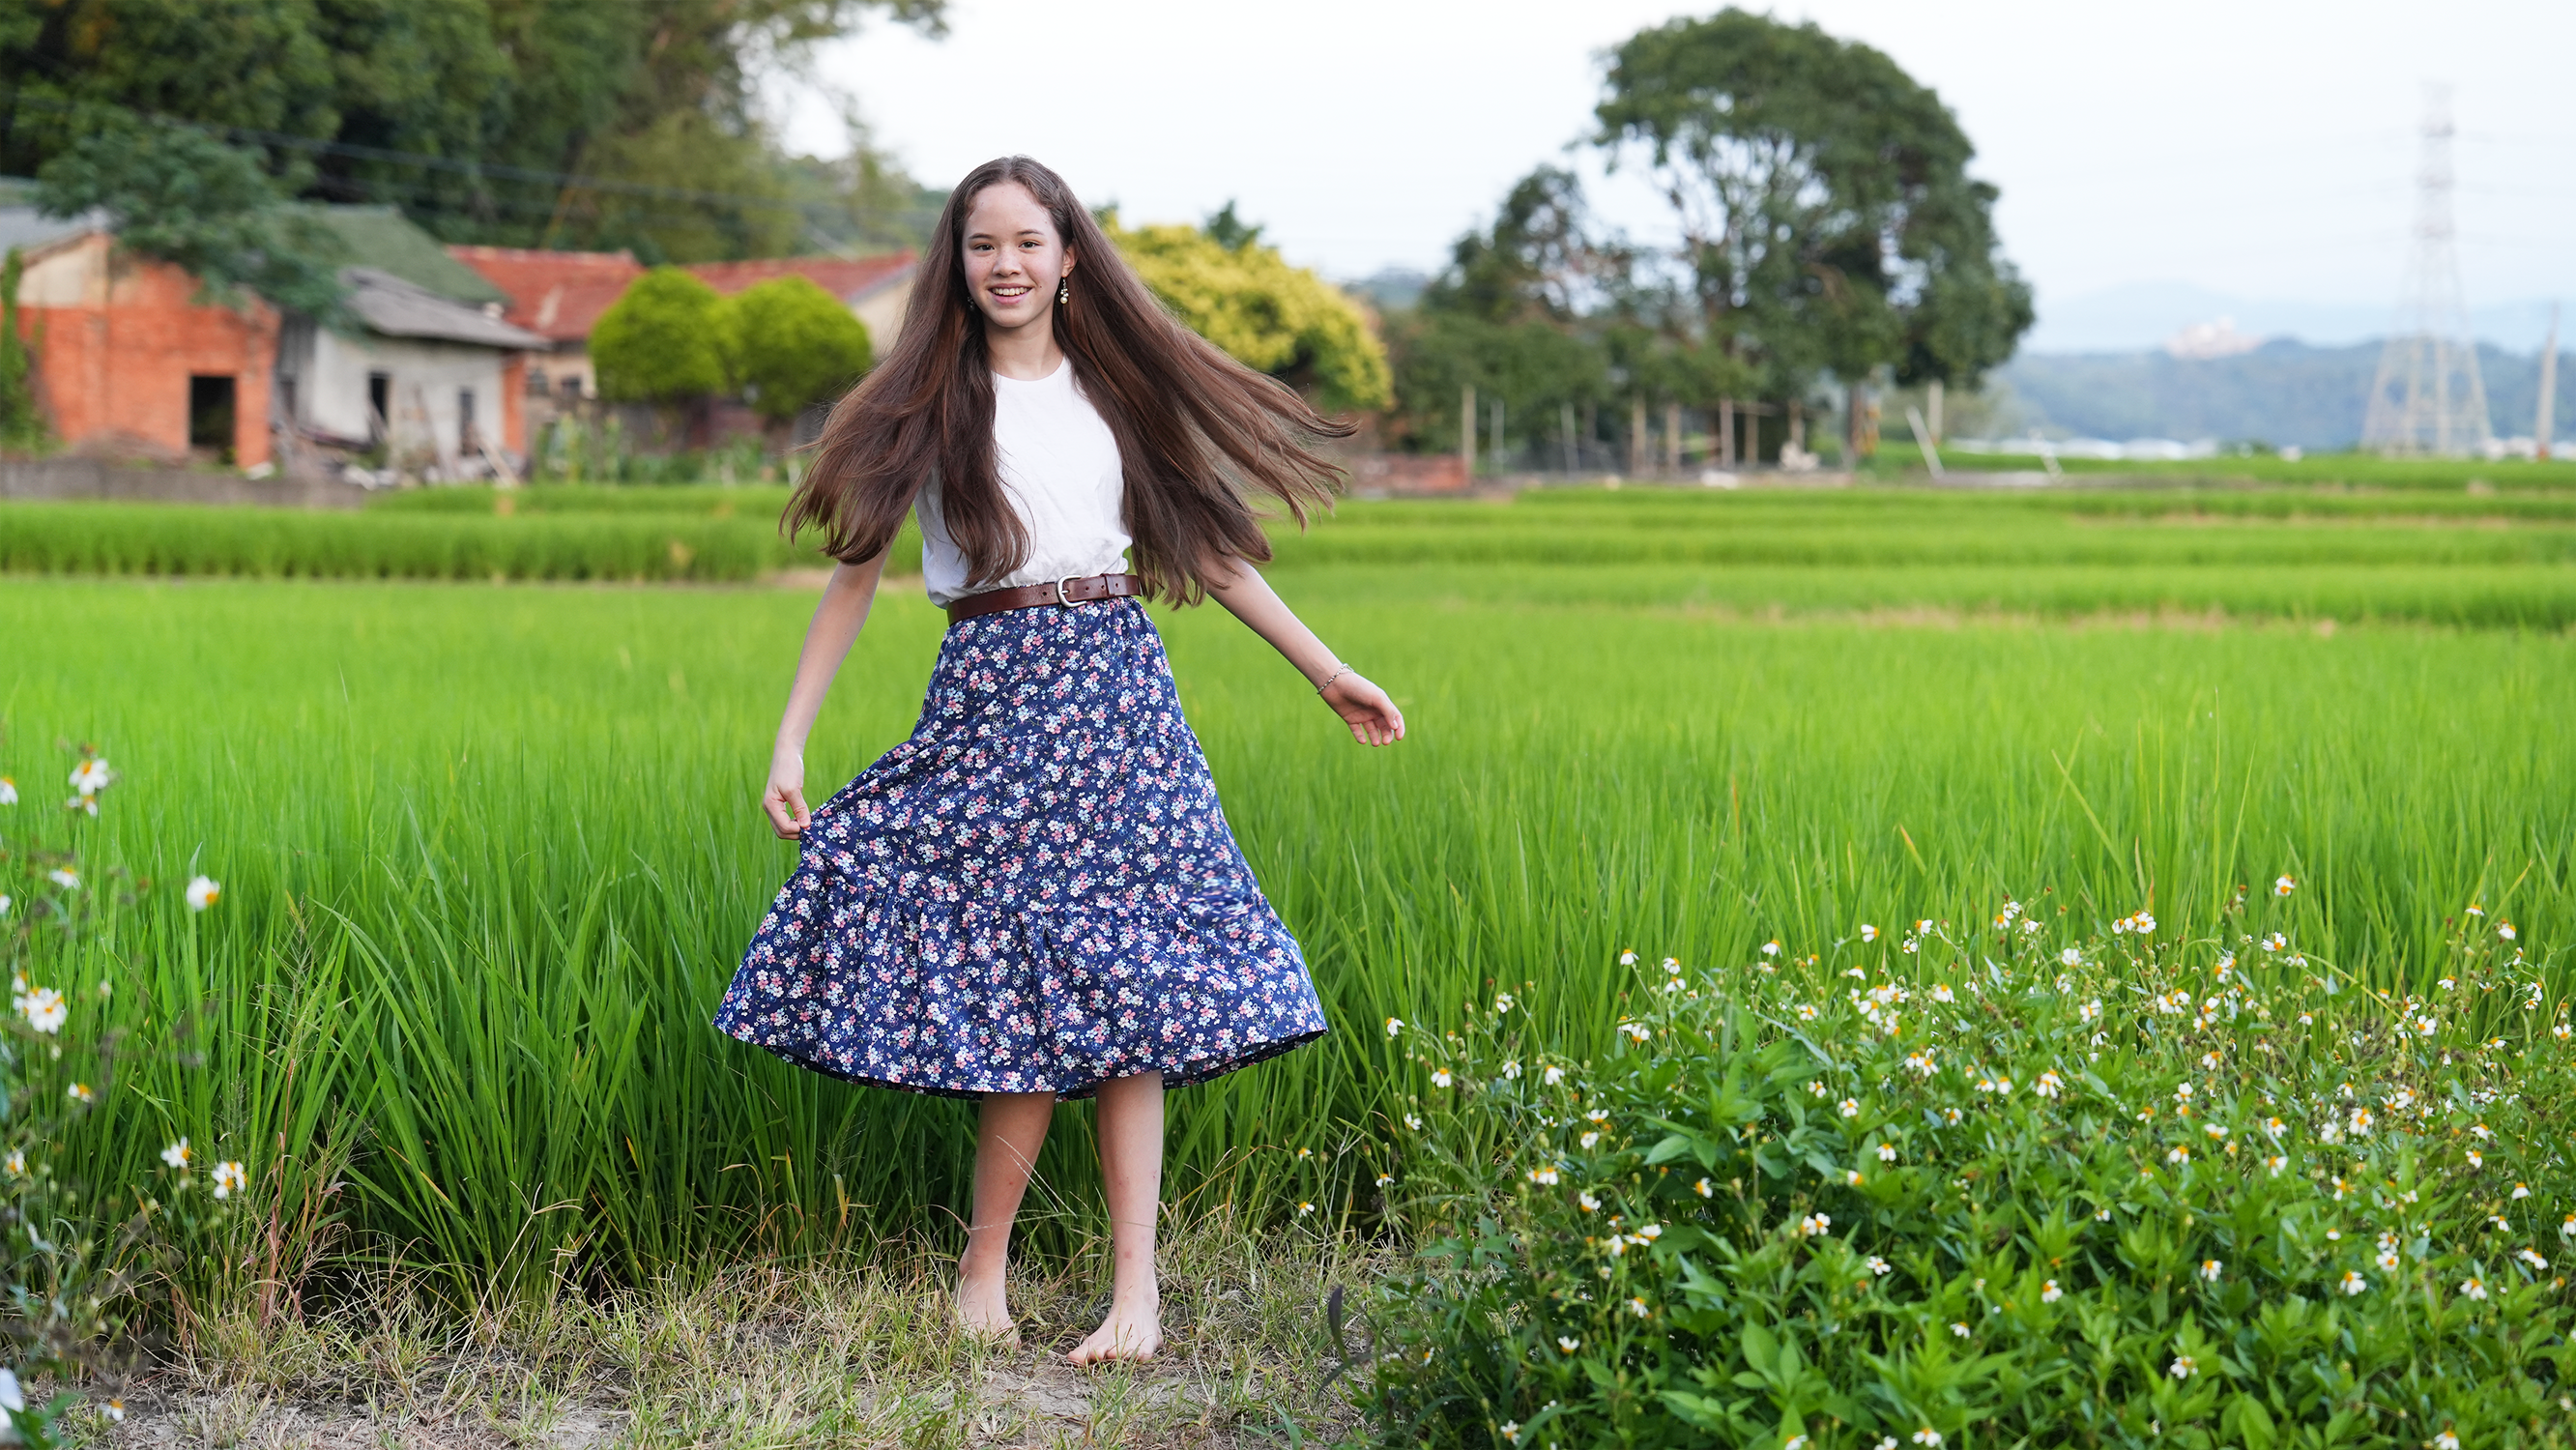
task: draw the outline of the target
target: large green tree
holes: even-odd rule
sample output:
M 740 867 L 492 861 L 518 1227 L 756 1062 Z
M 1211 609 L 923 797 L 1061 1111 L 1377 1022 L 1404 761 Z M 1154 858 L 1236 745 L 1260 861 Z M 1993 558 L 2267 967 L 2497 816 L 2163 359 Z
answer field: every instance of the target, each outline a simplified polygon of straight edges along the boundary
M 1694 307 L 1703 340 L 1784 380 L 1827 370 L 1853 381 L 1888 365 L 1902 383 L 1934 379 L 1967 384 L 2007 358 L 2032 319 L 2030 292 L 2000 251 L 1991 220 L 1996 188 L 1967 174 L 1974 148 L 1940 98 L 1875 49 L 1735 9 L 1704 19 L 1682 19 L 1638 33 L 1613 51 L 1595 139 L 1614 165 L 1642 165 L 1673 207 L 1684 237 L 1676 289 Z
M 254 293 L 278 305 L 337 321 L 343 299 L 336 272 L 349 258 L 341 241 L 304 211 L 288 206 L 250 155 L 188 127 L 144 124 L 113 110 L 97 117 L 98 127 L 46 162 L 39 172 L 38 204 L 55 215 L 104 214 L 124 248 L 178 265 L 197 278 L 206 301 L 240 306 Z
M 812 47 L 876 13 L 937 30 L 945 0 L 136 0 L 0 0 L 0 173 L 29 174 L 73 144 L 103 107 L 195 124 L 255 153 L 292 188 L 318 200 L 392 202 L 447 239 L 553 246 L 631 246 L 649 260 L 693 260 L 808 250 L 852 234 L 835 220 L 853 209 L 909 213 L 913 195 L 900 184 L 862 199 L 868 168 L 855 168 L 837 195 L 818 197 L 761 124 L 756 92 L 766 67 L 795 63 Z
M 1596 409 L 1633 391 L 1659 398 L 1673 394 L 1668 342 L 1629 318 L 1627 273 L 1635 261 L 1632 249 L 1598 234 L 1577 176 L 1558 166 L 1541 166 L 1509 188 L 1490 225 L 1455 242 L 1450 263 L 1425 289 L 1416 307 L 1386 320 L 1401 401 L 1398 439 L 1410 446 L 1449 450 L 1459 444 L 1461 392 L 1469 386 L 1477 391 L 1480 439 L 1488 438 L 1494 404 L 1503 407 L 1507 443 L 1559 442 L 1566 408 L 1592 419 Z

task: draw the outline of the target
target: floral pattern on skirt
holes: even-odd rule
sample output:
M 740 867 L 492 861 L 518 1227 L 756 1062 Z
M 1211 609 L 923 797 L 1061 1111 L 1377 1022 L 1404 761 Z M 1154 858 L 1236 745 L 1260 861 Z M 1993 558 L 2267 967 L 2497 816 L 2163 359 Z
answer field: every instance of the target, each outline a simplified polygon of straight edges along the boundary
M 797 865 L 757 931 L 714 1019 L 718 1029 L 817 1071 L 860 1083 L 940 1095 L 1041 1091 L 1086 1097 L 1104 1080 L 1159 1069 L 1168 1087 L 1202 1081 L 1322 1036 L 1327 1027 L 1299 948 L 1261 893 L 1227 826 L 1200 746 L 1183 717 L 1161 639 L 1136 600 L 1002 611 L 949 626 L 915 731 L 813 812 Z

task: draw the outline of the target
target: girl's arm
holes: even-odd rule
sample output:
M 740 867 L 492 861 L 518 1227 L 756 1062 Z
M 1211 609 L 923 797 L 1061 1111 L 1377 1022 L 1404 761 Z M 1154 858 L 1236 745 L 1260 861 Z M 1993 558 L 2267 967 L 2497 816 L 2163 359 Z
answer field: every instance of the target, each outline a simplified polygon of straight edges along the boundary
M 1260 573 L 1245 561 L 1233 560 L 1230 573 L 1210 580 L 1210 592 L 1216 600 L 1275 648 L 1314 685 L 1323 687 L 1322 697 L 1346 723 L 1355 738 L 1365 744 L 1384 745 L 1404 738 L 1404 717 L 1382 689 L 1349 669 L 1281 601 Z
M 805 744 L 834 676 L 858 636 L 870 610 L 885 558 L 883 554 L 859 564 L 842 563 L 833 570 L 805 636 L 789 697 L 779 726 L 762 804 L 780 839 L 797 840 L 810 821 L 810 812 L 803 797 Z

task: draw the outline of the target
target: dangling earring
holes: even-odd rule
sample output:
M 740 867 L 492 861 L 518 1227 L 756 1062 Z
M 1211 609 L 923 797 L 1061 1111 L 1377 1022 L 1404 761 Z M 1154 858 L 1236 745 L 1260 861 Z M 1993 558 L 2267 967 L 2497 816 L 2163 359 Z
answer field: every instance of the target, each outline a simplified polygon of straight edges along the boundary
M 1057 300 L 1060 305 L 1069 305 L 1069 273 L 1060 278 L 1059 289 Z

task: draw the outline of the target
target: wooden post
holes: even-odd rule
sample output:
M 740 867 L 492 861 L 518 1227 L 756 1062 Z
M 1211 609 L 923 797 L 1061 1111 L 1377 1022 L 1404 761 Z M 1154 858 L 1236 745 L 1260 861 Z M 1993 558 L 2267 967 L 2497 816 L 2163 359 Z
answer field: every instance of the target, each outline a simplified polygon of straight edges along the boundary
M 1461 436 L 1461 452 L 1466 476 L 1472 480 L 1476 471 L 1476 440 L 1478 420 L 1475 389 L 1472 384 L 1463 387 L 1460 418 Z
M 1560 403 L 1560 430 L 1564 470 L 1570 476 L 1579 470 L 1576 442 L 1574 407 L 1570 401 Z
M 1645 471 L 1647 416 L 1642 396 L 1632 400 L 1627 452 L 1629 475 L 1640 475 Z
M 1669 473 L 1678 477 L 1681 467 L 1682 453 L 1681 430 L 1682 412 L 1681 405 L 1676 401 L 1668 401 L 1665 411 L 1665 467 Z
M 1937 378 L 1930 381 L 1927 387 L 1928 430 L 1936 449 L 1943 440 L 1944 424 L 1943 417 L 1944 387 L 1942 382 Z
M 1490 406 L 1491 434 L 1489 451 L 1492 457 L 1492 466 L 1498 470 L 1502 467 L 1505 453 L 1504 438 L 1505 406 L 1503 400 L 1496 398 Z
M 1734 430 L 1735 409 L 1732 397 L 1722 397 L 1719 401 L 1717 430 L 1718 436 L 1715 452 L 1716 464 L 1723 469 L 1732 469 L 1735 463 Z
M 1747 413 L 1747 438 L 1744 451 L 1744 464 L 1747 469 L 1759 467 L 1760 451 L 1759 439 L 1761 408 L 1754 408 Z

